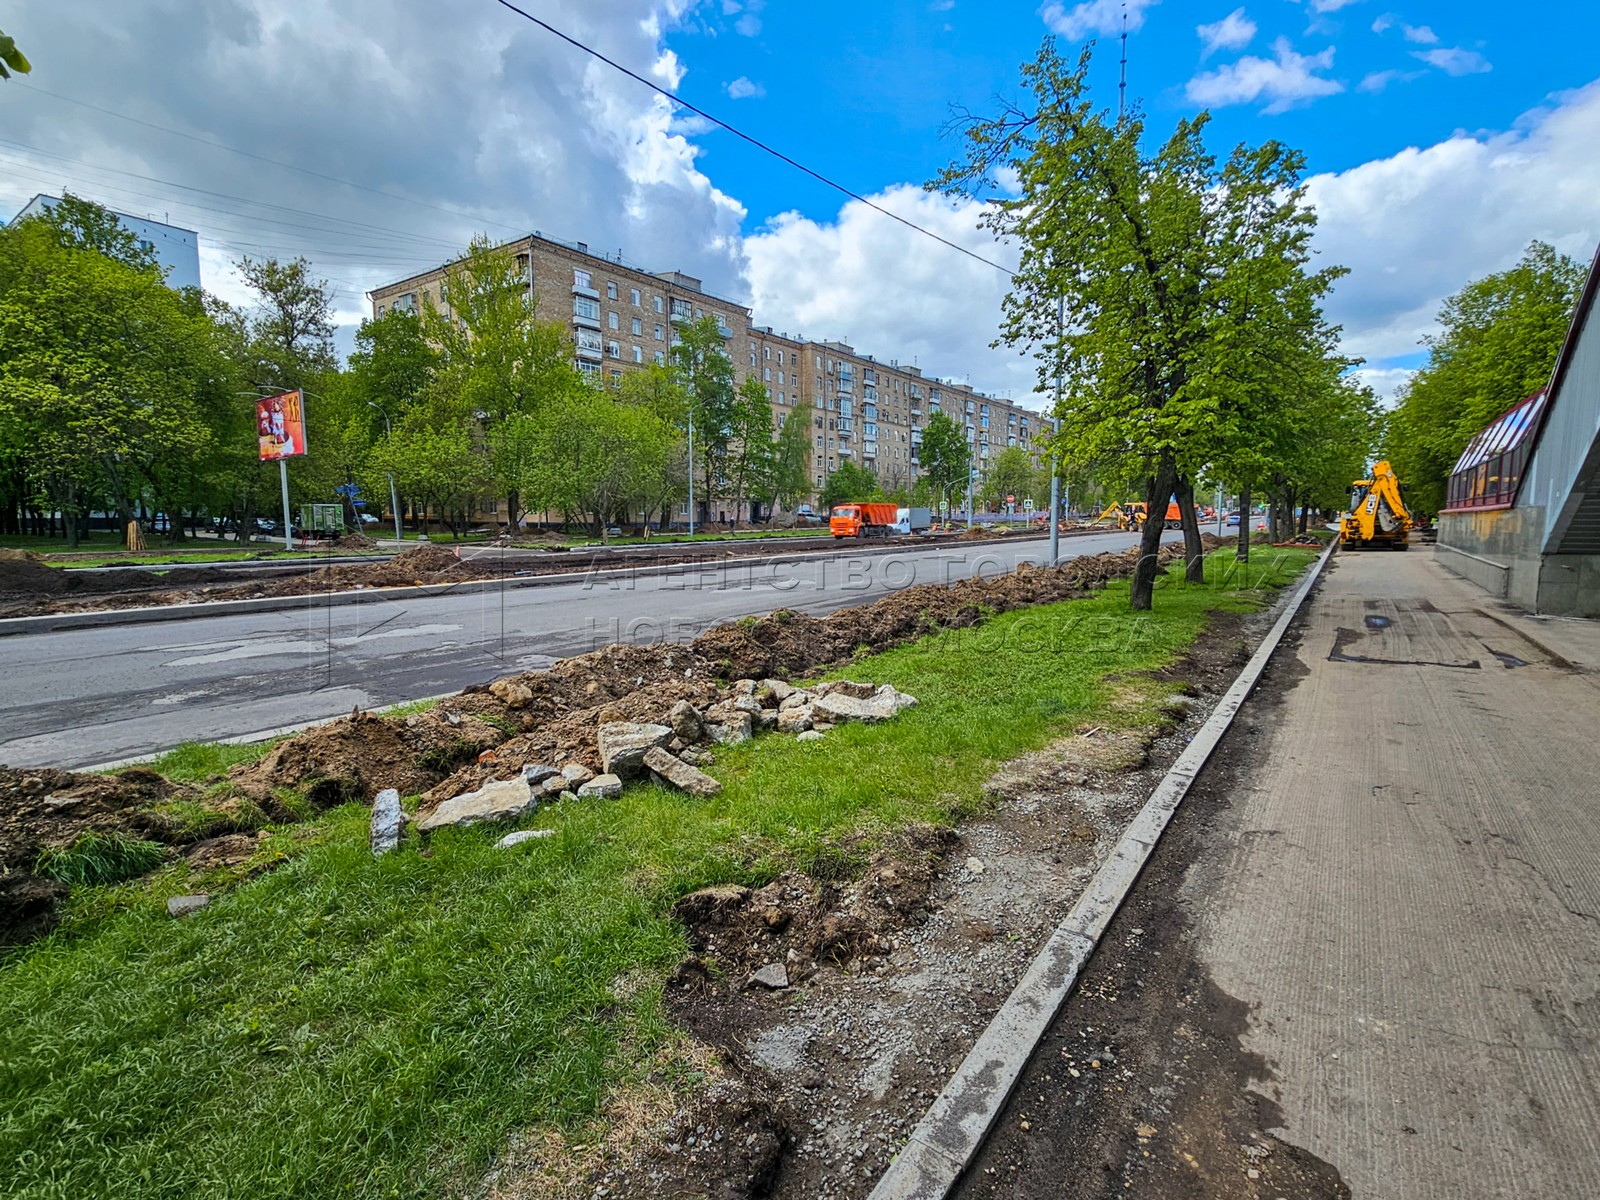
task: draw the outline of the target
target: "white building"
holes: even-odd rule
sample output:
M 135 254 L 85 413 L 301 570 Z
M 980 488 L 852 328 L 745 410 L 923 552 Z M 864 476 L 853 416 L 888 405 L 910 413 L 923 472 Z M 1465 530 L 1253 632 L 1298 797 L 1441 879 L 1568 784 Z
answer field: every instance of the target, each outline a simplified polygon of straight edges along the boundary
M 157 260 L 166 271 L 166 283 L 174 289 L 201 286 L 198 251 L 198 234 L 194 231 L 112 210 L 121 225 L 139 239 L 143 245 L 154 253 Z M 60 203 L 60 198 L 36 194 L 17 215 L 13 222 L 45 213 Z

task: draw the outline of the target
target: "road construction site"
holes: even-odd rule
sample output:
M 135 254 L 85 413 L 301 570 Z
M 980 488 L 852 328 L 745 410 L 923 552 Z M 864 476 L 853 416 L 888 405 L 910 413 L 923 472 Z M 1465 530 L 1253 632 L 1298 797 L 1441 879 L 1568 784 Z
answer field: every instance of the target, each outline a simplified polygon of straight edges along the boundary
M 673 908 L 694 952 L 667 985 L 667 1009 L 717 1060 L 695 1060 L 702 1084 L 637 1108 L 600 1139 L 510 1146 L 482 1182 L 486 1195 L 519 1195 L 556 1160 L 566 1163 L 572 1196 L 718 1188 L 737 1197 L 1092 1197 L 1572 1196 L 1600 1192 L 1600 1027 L 1597 1023 L 1600 837 L 1587 800 L 1587 738 L 1596 714 L 1600 633 L 1591 622 L 1538 620 L 1465 587 L 1418 547 L 1406 555 L 1333 554 L 1317 580 L 1262 614 L 1217 618 L 1181 661 L 1152 674 L 1116 674 L 1113 694 L 1165 696 L 1156 723 L 1122 730 L 1084 724 L 1042 750 L 1010 760 L 986 783 L 987 808 L 948 833 L 913 833 L 844 886 L 789 872 L 762 888 L 715 887 L 687 895 Z M 1027 548 L 984 562 L 932 552 L 838 560 L 860 583 L 798 582 L 769 564 L 746 582 L 696 588 L 684 572 L 642 576 L 625 585 L 522 590 L 606 624 L 637 612 L 658 623 L 633 644 L 676 644 L 699 632 L 691 619 L 775 610 L 819 614 L 898 592 L 891 562 L 999 585 Z M 909 612 L 832 631 L 806 617 L 725 624 L 693 643 L 692 654 L 731 675 L 806 675 L 892 627 L 905 637 Z M 126 650 L 142 673 L 157 663 L 214 672 L 206 687 L 293 644 L 285 631 L 173 643 L 171 623 L 121 630 L 158 639 Z M 476 639 L 455 657 L 483 656 L 477 678 L 518 674 L 538 714 L 541 668 L 591 645 L 566 628 L 499 658 L 493 607 L 477 594 Z M 316 671 L 328 671 L 342 712 L 367 680 L 338 681 L 330 636 L 307 628 L 300 664 L 270 678 L 317 698 Z M 262 795 L 326 777 L 329 759 L 275 755 L 235 777 Z M 497 753 L 503 693 L 462 698 L 441 713 Z M 432 635 L 404 610 L 336 648 L 353 652 L 396 627 L 404 659 Z M 633 659 L 588 674 L 603 690 L 578 706 L 626 695 Z M 432 788 L 428 805 L 495 775 L 492 758 Z M 858 922 L 841 957 L 823 961 L 837 914 Z M 1067 585 L 1032 577 L 1029 604 L 1101 577 L 1092 572 Z M 114 633 L 87 630 L 13 638 L 21 646 Z M 81 696 L 81 737 L 108 724 Z M 359 733 L 361 721 L 328 727 L 328 746 Z M 621 700 L 610 718 L 650 719 Z M 359 791 L 376 786 L 347 755 Z M 41 664 L 29 686 L 51 687 Z

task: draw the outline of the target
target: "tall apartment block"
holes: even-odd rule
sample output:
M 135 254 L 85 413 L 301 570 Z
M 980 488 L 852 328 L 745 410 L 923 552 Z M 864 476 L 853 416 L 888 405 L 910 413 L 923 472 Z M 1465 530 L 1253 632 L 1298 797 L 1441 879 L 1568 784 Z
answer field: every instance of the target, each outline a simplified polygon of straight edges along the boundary
M 839 341 L 816 341 L 755 325 L 749 307 L 705 291 L 698 279 L 677 271 L 651 272 L 620 259 L 591 253 L 585 244 L 560 241 L 537 233 L 501 246 L 528 275 L 538 319 L 562 324 L 571 336 L 577 367 L 600 383 L 616 384 L 628 373 L 666 360 L 679 324 L 711 316 L 721 328 L 738 383 L 753 377 L 766 385 L 776 431 L 803 405 L 811 406 L 813 480 L 819 489 L 828 474 L 847 461 L 872 469 L 888 490 L 912 483 L 919 472 L 922 429 L 932 413 L 943 411 L 966 428 L 975 464 L 981 468 L 1008 445 L 1032 451 L 1042 423 L 1038 412 L 956 382 L 925 376 L 917 366 L 879 360 Z M 374 315 L 441 303 L 445 266 L 374 289 L 370 294 Z

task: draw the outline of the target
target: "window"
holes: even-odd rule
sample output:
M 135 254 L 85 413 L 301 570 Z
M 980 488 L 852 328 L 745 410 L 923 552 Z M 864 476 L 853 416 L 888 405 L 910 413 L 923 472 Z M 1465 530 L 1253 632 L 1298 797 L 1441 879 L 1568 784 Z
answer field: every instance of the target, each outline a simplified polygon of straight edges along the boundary
M 778 373 L 778 383 L 781 385 L 785 384 L 785 374 L 781 369 Z M 780 356 L 780 362 L 781 360 L 781 354 Z
M 780 366 L 784 364 L 785 360 L 784 351 L 780 349 L 778 352 L 778 362 Z
M 582 288 L 589 289 L 592 287 L 591 280 L 591 272 L 581 269 L 574 269 L 573 276 L 573 286 L 576 288 Z
M 582 296 L 575 296 L 573 305 L 574 317 L 598 322 L 600 315 L 600 308 L 597 300 Z
M 607 298 L 611 300 L 618 300 L 618 289 L 617 284 L 613 281 L 608 281 L 607 286 Z
M 785 393 L 779 390 L 778 395 L 778 404 L 781 406 L 786 404 Z
M 673 299 L 671 303 L 671 315 L 674 320 L 690 320 L 694 311 L 692 307 L 686 300 Z
M 385 316 L 387 310 L 385 305 L 379 304 L 377 310 L 377 315 L 380 319 Z
M 594 377 L 598 377 L 601 372 L 601 366 L 597 363 L 585 360 L 580 360 L 577 364 L 578 368 L 585 376 Z
M 619 386 L 622 378 L 622 373 L 620 369 L 612 368 L 609 373 L 611 383 L 613 387 Z
M 641 305 L 641 292 L 637 289 L 630 289 L 630 298 L 632 305 L 637 307 Z
M 755 351 L 752 349 L 750 353 L 750 367 L 755 368 L 758 364 L 758 360 Z
M 632 348 L 632 359 L 637 364 L 642 364 L 643 360 L 643 349 L 639 346 L 635 344 Z
M 653 298 L 654 311 L 658 313 L 663 313 L 664 309 L 663 298 L 658 295 Z
M 612 330 L 617 330 L 619 327 L 619 319 L 618 315 L 615 311 L 607 312 L 608 327 Z
M 640 318 L 634 317 L 631 323 L 631 331 L 634 337 L 641 337 L 643 333 L 643 323 Z
M 612 340 L 606 343 L 606 353 L 608 358 L 620 358 L 620 347 L 617 341 Z
M 654 339 L 658 341 L 664 340 L 664 327 L 660 324 L 656 324 L 654 327 Z
M 769 360 L 771 359 L 772 351 L 770 346 L 763 346 L 763 358 Z
M 665 365 L 665 353 L 660 350 L 654 351 L 654 361 L 657 366 Z
M 602 339 L 598 332 L 581 328 L 576 331 L 576 344 L 579 352 L 591 352 L 598 356 L 602 348 Z
M 770 367 L 768 367 L 763 369 L 763 381 L 769 383 L 772 381 L 772 372 Z

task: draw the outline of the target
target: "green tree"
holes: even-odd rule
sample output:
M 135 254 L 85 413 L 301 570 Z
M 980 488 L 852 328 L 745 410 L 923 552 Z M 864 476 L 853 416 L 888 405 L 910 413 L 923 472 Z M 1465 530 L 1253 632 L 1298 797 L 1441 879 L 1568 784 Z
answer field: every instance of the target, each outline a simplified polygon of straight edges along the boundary
M 439 382 L 459 405 L 487 428 L 484 444 L 494 484 L 507 499 L 508 519 L 514 528 L 522 513 L 521 494 L 537 467 L 531 456 L 540 442 L 538 419 L 542 410 L 567 403 L 585 384 L 574 363 L 572 344 L 560 324 L 536 321 L 525 274 L 517 267 L 514 255 L 479 236 L 470 245 L 465 256 L 446 270 L 438 304 L 424 296 L 422 333 L 440 351 Z
M 1243 422 L 1228 416 L 1240 333 L 1253 321 L 1277 331 L 1279 345 L 1317 337 L 1302 325 L 1341 270 L 1307 271 L 1315 215 L 1303 202 L 1301 154 L 1277 143 L 1237 148 L 1220 164 L 1203 146 L 1208 115 L 1180 121 L 1171 137 L 1147 152 L 1144 123 L 1137 111 L 1117 120 L 1095 110 L 1087 94 L 1088 49 L 1070 65 L 1047 39 L 1036 61 L 1022 69 L 1034 106 L 968 124 L 967 157 L 940 174 L 935 187 L 989 199 L 984 223 L 1021 246 L 1021 263 L 1005 301 L 1000 341 L 1037 351 L 1041 390 L 1062 378 L 1061 431 L 1050 439 L 1067 462 L 1130 458 L 1140 464 L 1146 501 L 1154 513 L 1221 448 L 1220 430 L 1233 439 L 1249 436 Z M 1161 522 L 1147 522 L 1130 597 L 1132 607 L 1146 610 L 1152 603 Z M 1000 170 L 1014 172 L 1021 185 L 1015 194 L 990 195 L 990 183 Z
M 677 341 L 668 353 L 678 382 L 694 415 L 696 465 L 701 481 L 696 500 L 709 504 L 715 497 L 727 494 L 727 457 L 735 436 L 736 387 L 734 367 L 727 353 L 721 329 L 711 316 L 677 326 Z
M 786 415 L 773 447 L 771 483 L 773 499 L 785 509 L 792 511 L 812 493 L 813 487 L 810 472 L 812 449 L 812 407 L 807 403 L 802 403 Z
M 126 523 L 151 481 L 159 485 L 199 466 L 213 447 L 218 414 L 226 410 L 230 380 L 214 328 L 198 295 L 168 290 L 156 269 L 107 256 L 88 239 L 74 234 L 83 218 L 103 233 L 112 230 L 105 212 L 67 206 L 65 225 L 49 215 L 0 230 L 0 453 L 20 466 L 30 491 L 64 517 L 70 542 L 76 544 L 80 517 L 108 499 Z
M 244 256 L 234 265 L 257 296 L 257 309 L 249 321 L 248 372 L 252 383 L 260 387 L 281 389 L 308 388 L 323 374 L 336 369 L 337 361 L 333 343 L 333 301 L 329 282 L 315 278 L 311 264 L 301 256 L 284 263 L 274 258 L 255 260 Z
M 972 461 L 971 448 L 964 431 L 948 414 L 941 411 L 932 414 L 924 428 L 919 457 L 924 474 L 931 487 L 938 507 L 948 510 L 952 492 L 965 492 L 970 474 Z
M 675 429 L 644 405 L 625 402 L 601 389 L 583 388 L 568 396 L 560 406 L 541 415 L 539 422 L 541 438 L 537 453 L 540 464 L 537 498 L 543 506 L 561 511 L 566 521 L 584 520 L 603 541 L 610 523 L 627 520 L 632 510 L 646 502 L 659 502 L 656 482 L 671 469 L 677 438 Z
M 383 316 L 363 322 L 355 335 L 355 348 L 348 360 L 348 374 L 364 402 L 371 402 L 387 413 L 391 420 L 401 415 L 435 379 L 441 362 L 441 354 L 424 335 L 421 319 L 415 312 L 393 309 Z M 373 438 L 382 432 L 383 422 L 379 411 L 369 410 L 373 423 Z
M 876 475 L 864 467 L 850 462 L 845 462 L 828 475 L 819 497 L 819 503 L 825 515 L 837 505 L 882 500 L 884 497 Z
M 431 510 L 445 519 L 488 486 L 491 479 L 487 460 L 477 445 L 476 423 L 471 413 L 441 389 L 430 389 L 403 416 L 391 433 L 380 440 L 367 459 L 365 485 L 371 495 L 387 489 L 386 474 L 392 474 L 399 493 L 422 511 L 424 530 L 428 528 L 426 514 Z
M 736 521 L 746 512 L 746 501 L 753 499 L 769 505 L 773 495 L 774 448 L 773 443 L 773 421 L 768 390 L 759 379 L 750 376 L 737 388 L 730 417 L 728 450 L 725 470 Z
M 1048 473 L 1036 469 L 1027 450 L 1009 446 L 1000 450 L 983 476 L 981 498 L 985 504 L 1004 504 L 1008 495 L 1016 497 L 1015 502 L 1020 508 L 1024 498 L 1033 496 L 1037 477 L 1043 473 L 1048 481 Z
M 1411 504 L 1428 513 L 1443 506 L 1447 476 L 1468 442 L 1498 415 L 1548 383 L 1586 274 L 1582 264 L 1535 240 L 1512 268 L 1475 280 L 1445 301 L 1437 317 L 1442 331 L 1426 340 L 1430 359 L 1411 380 L 1387 422 L 1384 444 Z
M 21 74 L 31 74 L 31 64 L 16 45 L 14 39 L 0 31 L 0 79 L 9 79 L 12 71 Z

